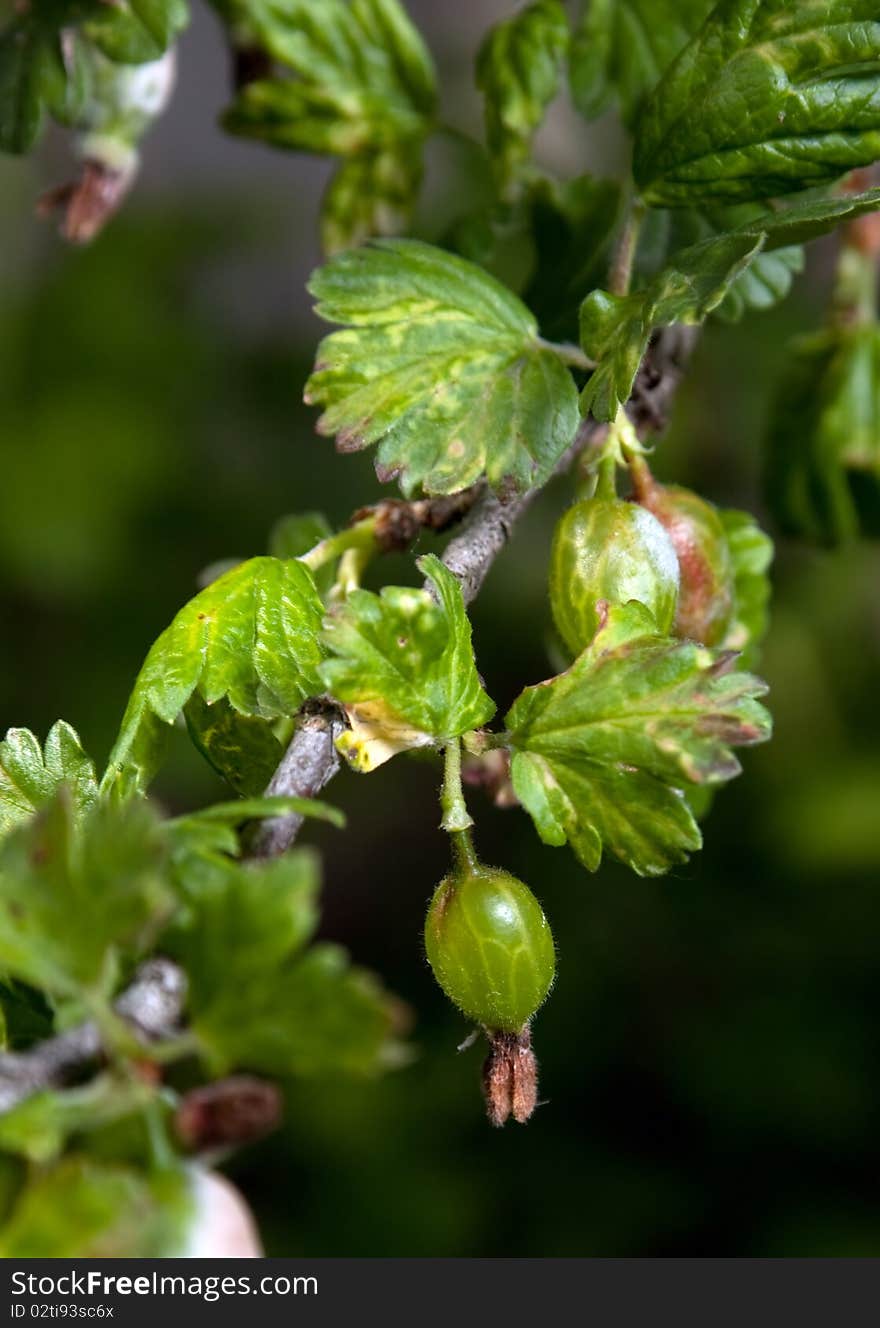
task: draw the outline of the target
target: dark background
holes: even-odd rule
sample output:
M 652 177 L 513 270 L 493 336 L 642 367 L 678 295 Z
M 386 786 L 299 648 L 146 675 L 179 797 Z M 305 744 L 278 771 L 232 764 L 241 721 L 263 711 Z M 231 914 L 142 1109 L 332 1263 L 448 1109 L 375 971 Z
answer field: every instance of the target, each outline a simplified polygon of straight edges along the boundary
M 559 943 L 559 982 L 534 1027 L 547 1103 L 527 1127 L 494 1132 L 483 1121 L 477 1087 L 480 1051 L 455 1052 L 467 1029 L 436 990 L 421 954 L 420 929 L 427 898 L 447 866 L 430 765 L 397 760 L 367 779 L 344 772 L 331 794 L 349 813 L 349 833 L 310 832 L 326 852 L 325 930 L 408 1000 L 416 1016 L 414 1062 L 379 1082 L 292 1083 L 284 1129 L 230 1167 L 257 1212 L 270 1253 L 290 1255 L 880 1255 L 878 1187 L 880 759 L 878 550 L 868 545 L 825 554 L 781 542 L 775 574 L 775 619 L 761 670 L 771 683 L 776 740 L 745 758 L 746 776 L 722 794 L 707 824 L 707 847 L 687 868 L 650 882 L 611 866 L 590 877 L 567 851 L 541 848 L 524 814 L 494 812 L 473 797 L 481 855 L 524 876 L 542 900 Z M 318 256 L 315 219 L 327 164 L 230 140 L 215 125 L 226 96 L 226 60 L 215 23 L 202 11 L 182 44 L 180 87 L 170 112 L 148 142 L 141 182 L 123 215 L 91 250 L 72 253 L 30 217 L 34 196 L 65 173 L 64 144 L 53 138 L 37 163 L 0 161 L 0 727 L 17 724 L 43 731 L 60 715 L 74 724 L 99 763 L 106 755 L 141 657 L 214 559 L 263 551 L 272 521 L 287 511 L 321 508 L 336 522 L 380 493 L 369 456 L 337 458 L 299 400 L 319 330 L 302 284 Z M 759 510 L 760 436 L 768 392 L 789 335 L 816 323 L 826 288 L 829 253 L 821 248 L 784 309 L 707 332 L 656 468 L 722 503 Z M 544 497 L 496 568 L 473 613 L 479 664 L 500 707 L 547 672 L 545 571 L 552 521 L 568 497 L 563 486 Z M 458 127 L 480 132 L 470 61 L 483 28 L 510 8 L 499 3 L 438 4 L 411 4 L 443 71 L 444 113 Z M 581 125 L 562 106 L 540 136 L 542 163 L 565 173 L 613 167 L 622 147 L 613 124 Z M 462 177 L 452 138 L 434 146 L 419 231 L 436 236 L 462 201 L 449 181 Z M 182 736 L 157 793 L 170 809 L 202 804 L 219 791 Z M 382 564 L 385 579 L 412 577 L 410 563 Z

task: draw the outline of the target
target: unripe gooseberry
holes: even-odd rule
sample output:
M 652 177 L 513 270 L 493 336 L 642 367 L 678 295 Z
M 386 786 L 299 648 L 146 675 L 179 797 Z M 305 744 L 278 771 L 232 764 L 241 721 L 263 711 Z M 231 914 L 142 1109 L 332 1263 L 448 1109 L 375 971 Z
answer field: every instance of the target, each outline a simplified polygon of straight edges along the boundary
M 489 1030 L 519 1034 L 546 998 L 555 975 L 555 955 L 552 934 L 539 902 L 525 884 L 505 871 L 476 865 L 457 868 L 438 885 L 427 914 L 425 929 L 426 954 L 438 983 L 452 1002 L 470 1019 Z
M 639 504 L 652 513 L 668 533 L 676 550 L 680 572 L 680 589 L 674 624 L 675 635 L 711 646 L 717 646 L 723 641 L 734 618 L 734 573 L 727 534 L 717 508 L 688 489 L 678 486 L 666 486 L 655 482 L 646 467 L 633 474 Z
M 598 496 L 571 506 L 557 524 L 551 553 L 549 590 L 553 617 L 560 636 L 571 651 L 579 654 L 592 640 L 601 622 L 600 603 L 621 604 L 635 600 L 644 605 L 652 614 L 661 635 L 670 631 L 674 620 L 679 587 L 679 564 L 672 541 L 660 522 L 642 506 L 613 497 Z

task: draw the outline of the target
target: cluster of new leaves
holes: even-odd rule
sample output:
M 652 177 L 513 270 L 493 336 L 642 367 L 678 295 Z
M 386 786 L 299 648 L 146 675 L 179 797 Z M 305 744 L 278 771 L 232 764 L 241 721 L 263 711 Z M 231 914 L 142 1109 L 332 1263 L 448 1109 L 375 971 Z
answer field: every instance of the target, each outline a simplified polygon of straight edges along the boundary
M 372 234 L 396 234 L 409 223 L 421 181 L 423 145 L 434 125 L 436 90 L 433 63 L 420 35 L 397 0 L 244 0 L 229 7 L 239 29 L 285 71 L 284 77 L 266 76 L 247 82 L 223 119 L 232 133 L 254 137 L 279 147 L 337 156 L 343 159 L 329 186 L 322 208 L 322 239 L 328 253 L 347 247 Z
M 393 1046 L 391 1007 L 374 978 L 351 967 L 342 951 L 331 945 L 309 945 L 317 920 L 318 864 L 308 849 L 265 863 L 243 861 L 235 827 L 250 819 L 294 810 L 342 823 L 338 814 L 318 803 L 287 799 L 243 800 L 163 823 L 140 797 L 121 804 L 97 797 L 97 785 L 84 777 L 82 753 L 71 730 L 57 726 L 47 743 L 44 761 L 35 740 L 15 732 L 3 746 L 5 825 L 18 822 L 0 841 L 0 957 L 4 1048 L 24 1051 L 34 1039 L 88 1018 L 97 1021 L 109 1059 L 108 1069 L 78 1088 L 43 1088 L 0 1116 L 0 1173 L 6 1178 L 8 1157 L 17 1154 L 51 1169 L 18 1193 L 12 1216 L 0 1235 L 2 1251 L 65 1255 L 72 1239 L 78 1253 L 173 1253 L 180 1248 L 193 1180 L 181 1152 L 153 1177 L 145 1174 L 157 1128 L 170 1134 L 177 1097 L 155 1077 L 132 1072 L 132 1062 L 198 1060 L 209 1077 L 240 1069 L 283 1078 L 332 1072 L 370 1073 L 387 1062 Z M 175 1045 L 173 1028 L 156 1051 L 114 1013 L 114 999 L 139 959 L 158 950 L 179 960 L 187 981 L 185 1025 Z M 83 1229 L 70 1227 L 80 1200 L 88 1200 Z M 107 1151 L 120 1164 L 108 1170 L 90 1159 Z M 40 810 L 24 811 L 22 794 Z M 133 1213 L 148 1222 L 133 1231 Z
M 157 1132 L 171 1135 L 177 1094 L 154 1076 L 133 1073 L 132 1063 L 198 1061 L 209 1079 L 239 1070 L 276 1077 L 373 1072 L 394 1059 L 393 1006 L 374 978 L 352 967 L 338 946 L 311 943 L 318 920 L 319 861 L 305 848 L 273 860 L 249 860 L 243 855 L 244 829 L 261 818 L 298 813 L 342 824 L 340 813 L 312 799 L 246 797 L 163 822 L 141 795 L 158 761 L 157 735 L 183 710 L 198 745 L 236 786 L 236 772 L 247 770 L 255 741 L 279 744 L 271 723 L 295 715 L 305 697 L 320 692 L 322 606 L 311 574 L 301 561 L 266 557 L 235 567 L 195 597 L 155 644 L 138 678 L 108 770 L 100 782 L 72 727 L 58 722 L 42 746 L 28 730 L 10 730 L 0 745 L 0 999 L 3 1050 L 26 1052 L 33 1042 L 89 1019 L 99 1028 L 108 1068 L 80 1087 L 45 1089 L 14 1103 L 0 1118 L 0 1174 L 16 1153 L 49 1169 L 22 1190 L 20 1172 L 8 1172 L 17 1200 L 0 1240 L 3 1251 L 64 1255 L 72 1238 L 78 1253 L 177 1253 L 192 1212 L 193 1182 L 178 1140 L 161 1173 L 148 1174 Z M 166 1028 L 156 1051 L 117 1011 L 116 1002 L 139 962 L 158 952 L 177 961 L 187 983 L 183 1026 Z M 284 522 L 273 543 L 295 547 L 324 528 L 312 517 Z M 15 1081 L 13 1065 L 0 1065 L 0 1099 Z M 81 1208 L 82 1224 L 71 1237 L 71 1215 Z M 47 1204 L 64 1209 L 64 1222 L 54 1220 Z
M 14 7 L 14 16 L 0 34 L 0 150 L 16 153 L 28 152 L 41 133 L 48 115 L 64 126 L 78 125 L 88 114 L 102 66 L 96 55 L 122 65 L 144 65 L 161 58 L 188 20 L 187 0 L 78 0 L 26 0 Z

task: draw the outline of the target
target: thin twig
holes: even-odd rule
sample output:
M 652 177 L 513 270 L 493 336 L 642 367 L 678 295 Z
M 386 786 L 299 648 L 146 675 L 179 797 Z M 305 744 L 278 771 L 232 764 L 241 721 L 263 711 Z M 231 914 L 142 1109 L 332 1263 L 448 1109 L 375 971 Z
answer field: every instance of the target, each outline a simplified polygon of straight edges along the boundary
M 38 1044 L 24 1052 L 0 1054 L 0 1113 L 7 1111 L 36 1092 L 66 1082 L 75 1071 L 102 1058 L 102 1038 L 96 1023 L 89 1021 Z M 115 1011 L 129 1024 L 137 1035 L 148 1042 L 163 1040 L 175 1035 L 183 1010 L 187 985 L 186 976 L 178 966 L 163 958 L 155 958 L 142 965 L 131 984 L 116 1002 Z
M 294 735 L 266 790 L 266 796 L 315 797 L 338 771 L 341 762 L 334 743 L 346 726 L 338 707 L 329 702 L 300 715 Z M 255 835 L 249 856 L 260 859 L 280 856 L 292 845 L 304 821 L 300 813 L 264 819 Z

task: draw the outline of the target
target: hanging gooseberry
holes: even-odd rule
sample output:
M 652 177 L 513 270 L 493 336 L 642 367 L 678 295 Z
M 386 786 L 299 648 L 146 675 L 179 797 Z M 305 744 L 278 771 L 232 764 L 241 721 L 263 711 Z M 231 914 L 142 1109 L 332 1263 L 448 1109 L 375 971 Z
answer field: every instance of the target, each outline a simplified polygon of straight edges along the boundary
M 427 914 L 425 929 L 426 952 L 436 979 L 450 1000 L 469 1018 L 489 1030 L 519 1034 L 548 995 L 555 973 L 554 940 L 540 904 L 526 885 L 505 871 L 476 865 L 457 868 L 438 885 Z
M 483 1068 L 483 1090 L 490 1122 L 501 1127 L 511 1115 L 520 1124 L 529 1119 L 537 1103 L 537 1064 L 531 1046 L 529 1022 L 549 992 L 555 973 L 555 952 L 551 931 L 538 901 L 527 886 L 509 873 L 480 865 L 469 851 L 437 888 L 429 908 L 425 926 L 427 956 L 437 980 L 448 997 L 469 1018 L 482 1025 L 491 1047 Z
M 620 604 L 635 600 L 643 604 L 652 614 L 661 635 L 672 630 L 679 588 L 679 564 L 671 539 L 658 520 L 642 506 L 613 497 L 599 496 L 576 503 L 561 518 L 555 530 L 550 565 L 550 599 L 554 620 L 560 636 L 574 654 L 580 653 L 592 640 L 601 622 L 600 603 Z

